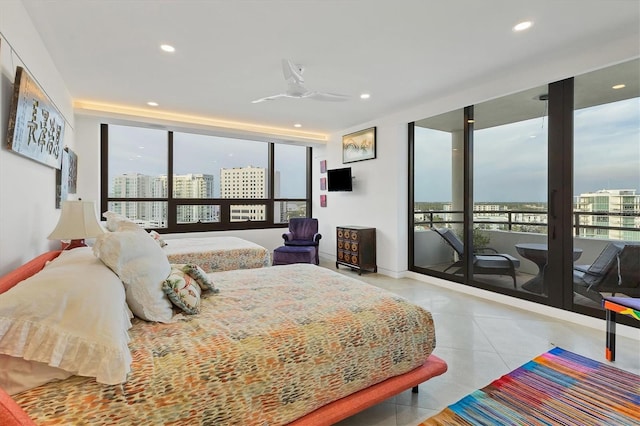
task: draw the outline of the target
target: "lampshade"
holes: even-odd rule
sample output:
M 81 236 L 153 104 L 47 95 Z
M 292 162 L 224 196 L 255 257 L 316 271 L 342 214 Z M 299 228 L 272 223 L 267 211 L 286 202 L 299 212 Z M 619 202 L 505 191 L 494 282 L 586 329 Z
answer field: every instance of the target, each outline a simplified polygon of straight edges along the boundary
M 48 239 L 68 240 L 72 240 L 96 237 L 105 232 L 99 224 L 97 219 L 95 207 L 95 202 L 79 200 L 77 201 L 63 201 L 59 220 L 54 230 L 48 237 Z

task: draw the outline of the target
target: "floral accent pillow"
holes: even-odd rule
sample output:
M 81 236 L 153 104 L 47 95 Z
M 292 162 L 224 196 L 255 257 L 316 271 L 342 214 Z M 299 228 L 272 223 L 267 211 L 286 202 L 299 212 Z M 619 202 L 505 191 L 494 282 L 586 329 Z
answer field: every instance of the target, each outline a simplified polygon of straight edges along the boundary
M 156 231 L 152 230 L 153 231 L 149 231 L 150 236 L 161 246 L 159 247 L 164 247 L 168 244 L 167 243 L 164 239 L 162 239 L 160 234 Z
M 214 293 L 218 293 L 219 291 L 203 269 L 197 265 L 193 264 L 186 264 L 182 266 L 182 270 L 194 279 L 198 284 L 203 291 L 207 291 L 208 290 Z
M 169 277 L 163 283 L 162 288 L 164 292 L 169 298 L 173 304 L 187 314 L 192 315 L 199 313 L 200 307 L 200 301 L 201 291 L 200 287 L 196 281 L 181 269 L 177 268 L 173 264 Z

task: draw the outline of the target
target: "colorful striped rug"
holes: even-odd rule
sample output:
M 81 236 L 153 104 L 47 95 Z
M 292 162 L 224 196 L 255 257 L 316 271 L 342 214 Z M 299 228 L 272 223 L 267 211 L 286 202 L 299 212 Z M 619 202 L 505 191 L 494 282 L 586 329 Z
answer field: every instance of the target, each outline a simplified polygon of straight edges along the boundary
M 437 425 L 624 425 L 640 425 L 640 376 L 630 373 L 559 348 L 554 348 L 488 385 L 484 389 L 477 390 L 420 424 L 420 426 Z

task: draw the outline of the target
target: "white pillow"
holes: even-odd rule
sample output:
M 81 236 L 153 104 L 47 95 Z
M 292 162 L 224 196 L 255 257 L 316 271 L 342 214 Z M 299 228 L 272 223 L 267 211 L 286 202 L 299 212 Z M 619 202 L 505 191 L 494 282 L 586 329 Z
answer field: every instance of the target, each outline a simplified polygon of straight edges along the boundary
M 128 346 L 129 337 L 127 331 L 131 325 L 127 310 L 124 287 L 118 277 L 93 255 L 89 246 L 62 252 L 60 256 L 46 265 L 41 271 L 0 295 L 0 353 L 42 363 L 77 375 L 95 377 L 98 382 L 108 384 L 117 384 L 125 382 L 131 363 L 131 355 Z
M 0 364 L 2 367 L 0 370 L 0 387 L 10 395 L 14 395 L 20 392 L 31 389 L 46 383 L 56 380 L 64 380 L 73 374 L 59 368 L 51 367 L 45 363 L 34 361 L 29 361 L 22 358 L 0 354 Z
M 106 226 L 108 231 L 112 232 L 119 231 L 130 230 L 143 229 L 133 221 L 125 216 L 115 212 L 109 211 L 104 211 L 103 216 L 106 220 Z
M 162 289 L 163 282 L 169 275 L 171 268 L 166 254 L 150 235 L 140 227 L 136 230 L 119 231 L 103 234 L 96 238 L 93 248 L 94 254 L 100 258 L 103 262 L 117 274 L 125 285 L 127 303 L 132 312 L 138 317 L 147 321 L 170 322 L 173 314 L 171 303 Z

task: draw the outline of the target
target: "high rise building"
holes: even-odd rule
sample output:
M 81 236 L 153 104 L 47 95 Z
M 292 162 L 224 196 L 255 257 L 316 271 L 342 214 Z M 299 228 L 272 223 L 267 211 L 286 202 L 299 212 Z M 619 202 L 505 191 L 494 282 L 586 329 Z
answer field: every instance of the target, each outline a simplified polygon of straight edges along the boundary
M 267 172 L 265 168 L 249 166 L 238 168 L 224 168 L 220 169 L 220 198 L 255 199 L 267 198 Z M 231 221 L 262 221 L 266 220 L 266 209 L 265 205 L 232 205 L 230 209 Z
M 580 194 L 576 199 L 576 204 L 574 209 L 575 213 L 594 213 L 590 214 L 579 215 L 579 237 L 619 240 L 640 241 L 640 196 L 634 189 L 605 189 L 599 191 Z M 591 228 L 591 226 L 613 227 L 618 229 L 607 229 Z M 633 227 L 639 231 L 628 230 Z
M 167 191 L 167 175 L 151 176 L 135 173 L 116 176 L 113 180 L 113 188 L 111 197 L 134 198 L 157 198 L 166 197 Z M 165 227 L 167 218 L 167 202 L 145 202 L 135 201 L 137 202 L 111 202 L 109 209 L 125 216 L 145 227 Z M 178 198 L 214 198 L 214 176 L 205 174 L 173 175 L 173 197 Z M 182 205 L 177 208 L 177 223 L 210 222 L 219 220 L 219 210 L 203 205 Z

